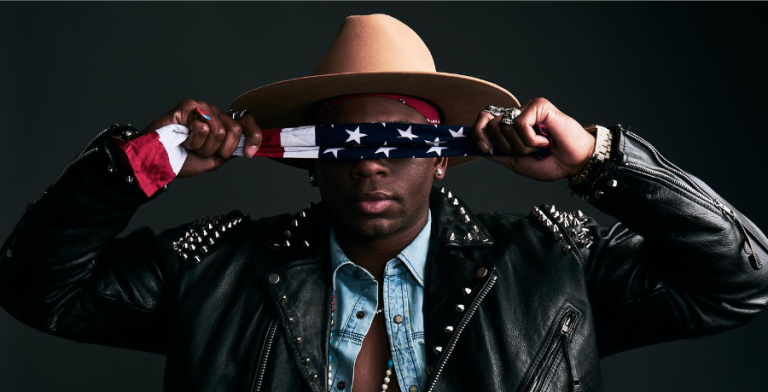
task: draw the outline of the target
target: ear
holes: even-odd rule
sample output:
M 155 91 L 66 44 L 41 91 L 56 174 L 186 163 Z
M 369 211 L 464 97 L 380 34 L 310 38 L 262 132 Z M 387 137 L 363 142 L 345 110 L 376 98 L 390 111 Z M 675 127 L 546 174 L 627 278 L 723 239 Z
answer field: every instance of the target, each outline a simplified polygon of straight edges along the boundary
M 447 174 L 448 157 L 435 157 L 433 163 L 433 168 L 434 172 L 433 175 L 435 180 L 438 181 L 442 180 Z

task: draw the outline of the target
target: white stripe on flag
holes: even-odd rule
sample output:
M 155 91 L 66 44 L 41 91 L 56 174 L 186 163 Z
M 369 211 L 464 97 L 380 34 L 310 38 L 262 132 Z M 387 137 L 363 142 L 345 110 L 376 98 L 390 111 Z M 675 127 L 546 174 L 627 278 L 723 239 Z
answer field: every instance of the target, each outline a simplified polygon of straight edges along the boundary
M 316 146 L 315 131 L 315 125 L 307 125 L 305 126 L 290 128 L 283 128 L 280 134 L 281 142 L 281 146 L 286 147 L 286 146 L 297 147 L 305 146 L 306 147 Z
M 160 128 L 155 131 L 159 136 L 159 140 L 163 145 L 168 155 L 171 167 L 174 173 L 178 174 L 182 167 L 188 154 L 186 149 L 181 145 L 187 138 L 189 134 L 188 128 L 179 124 L 172 124 Z
M 284 147 L 283 158 L 318 158 L 319 147 Z

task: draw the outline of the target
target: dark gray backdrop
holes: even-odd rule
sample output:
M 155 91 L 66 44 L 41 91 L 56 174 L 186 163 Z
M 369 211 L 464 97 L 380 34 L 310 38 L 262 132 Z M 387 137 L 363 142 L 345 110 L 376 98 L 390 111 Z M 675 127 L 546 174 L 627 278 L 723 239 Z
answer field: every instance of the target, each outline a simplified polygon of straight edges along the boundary
M 484 78 L 508 89 L 522 101 L 542 95 L 583 125 L 622 123 L 645 138 L 681 168 L 699 176 L 764 230 L 768 227 L 768 214 L 763 207 L 766 83 L 764 6 L 760 4 L 633 3 L 625 4 L 519 3 L 275 4 L 239 3 L 87 4 L 5 4 L 0 4 L 0 185 L 0 239 L 5 240 L 28 203 L 37 196 L 94 135 L 109 124 L 127 121 L 141 128 L 185 98 L 203 99 L 225 109 L 238 94 L 267 83 L 310 74 L 348 14 L 389 13 L 415 29 L 431 49 L 439 70 Z M 673 342 L 614 355 L 602 361 L 607 391 L 763 391 L 762 373 L 768 366 L 767 315 L 763 315 L 743 327 L 706 339 Z M 164 360 L 163 356 L 71 342 L 36 332 L 0 311 L 0 391 L 161 391 Z M 139 210 L 127 231 L 146 224 L 157 230 L 235 207 L 256 217 L 296 211 L 319 196 L 308 184 L 306 173 L 263 159 L 242 159 L 231 161 L 216 172 L 197 178 L 174 181 L 169 192 Z M 568 196 L 565 182 L 543 183 L 523 178 L 494 163 L 485 160 L 449 171 L 444 183 L 476 210 L 527 211 L 532 204 L 552 202 L 565 209 L 579 208 L 608 225 L 616 221 L 579 199 Z

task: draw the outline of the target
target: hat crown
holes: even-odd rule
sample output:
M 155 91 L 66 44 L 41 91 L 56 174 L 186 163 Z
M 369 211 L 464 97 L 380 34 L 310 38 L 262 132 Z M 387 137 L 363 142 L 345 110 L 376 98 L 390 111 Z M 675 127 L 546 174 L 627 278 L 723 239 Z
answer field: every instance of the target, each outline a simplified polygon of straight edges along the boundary
M 415 31 L 394 17 L 384 14 L 372 14 L 370 15 L 351 15 L 346 18 L 328 50 L 319 62 L 314 71 L 313 75 L 320 75 L 342 73 L 394 72 L 436 72 L 435 64 L 431 53 L 424 42 Z

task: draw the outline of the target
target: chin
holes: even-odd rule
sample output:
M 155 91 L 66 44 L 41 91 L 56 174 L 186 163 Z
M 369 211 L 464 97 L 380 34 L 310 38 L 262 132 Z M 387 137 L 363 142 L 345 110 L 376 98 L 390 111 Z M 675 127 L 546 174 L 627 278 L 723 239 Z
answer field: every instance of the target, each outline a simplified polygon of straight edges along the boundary
M 399 228 L 397 224 L 390 219 L 388 219 L 381 217 L 377 217 L 373 218 L 360 218 L 349 221 L 343 223 L 349 234 L 358 237 L 370 239 L 383 237 L 396 232 Z

